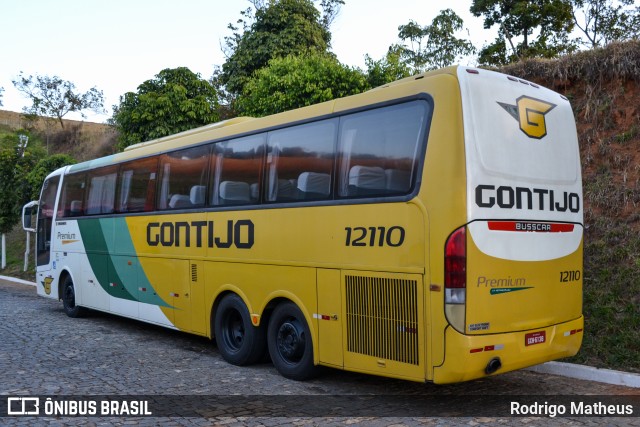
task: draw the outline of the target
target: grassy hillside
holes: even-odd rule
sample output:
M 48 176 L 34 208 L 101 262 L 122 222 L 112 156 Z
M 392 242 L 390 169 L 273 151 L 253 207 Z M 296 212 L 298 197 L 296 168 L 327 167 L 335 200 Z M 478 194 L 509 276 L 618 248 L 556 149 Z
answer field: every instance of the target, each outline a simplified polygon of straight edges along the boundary
M 640 101 L 640 41 L 612 45 L 607 48 L 571 55 L 558 60 L 532 60 L 506 67 L 502 72 L 535 82 L 564 94 L 571 100 L 577 123 L 583 169 L 585 224 L 584 292 L 585 336 L 582 351 L 570 361 L 601 367 L 640 372 Z M 33 279 L 33 272 L 22 273 L 22 253 L 24 249 L 24 232 L 16 231 L 9 236 L 10 247 L 9 268 L 0 273 Z M 106 144 L 105 152 L 111 148 Z
M 105 124 L 71 120 L 64 120 L 64 129 L 61 128 L 59 123 L 51 119 L 41 118 L 35 121 L 30 120 L 21 114 L 10 111 L 0 110 L 0 137 L 4 133 L 14 131 L 18 129 L 27 129 L 41 140 L 43 145 L 48 148 L 50 154 L 63 153 L 69 154 L 78 161 L 87 160 L 113 153 L 116 141 L 116 132 L 111 126 Z

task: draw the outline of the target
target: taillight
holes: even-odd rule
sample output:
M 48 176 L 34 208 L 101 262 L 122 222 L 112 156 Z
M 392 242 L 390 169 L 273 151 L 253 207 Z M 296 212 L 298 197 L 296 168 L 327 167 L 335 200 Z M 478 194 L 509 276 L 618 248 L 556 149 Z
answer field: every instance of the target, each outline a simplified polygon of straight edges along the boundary
M 466 298 L 466 227 L 464 226 L 459 228 L 451 234 L 446 243 L 445 248 L 445 303 L 450 304 L 465 304 Z

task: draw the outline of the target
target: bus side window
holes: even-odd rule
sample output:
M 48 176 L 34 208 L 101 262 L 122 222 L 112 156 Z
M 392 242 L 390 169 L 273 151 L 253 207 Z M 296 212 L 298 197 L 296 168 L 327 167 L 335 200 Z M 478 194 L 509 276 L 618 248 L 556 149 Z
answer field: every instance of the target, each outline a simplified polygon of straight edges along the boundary
M 89 189 L 87 197 L 85 215 L 108 214 L 114 212 L 114 206 L 116 186 L 117 166 L 112 166 L 94 170 L 88 173 L 88 185 Z
M 268 142 L 267 167 L 265 191 L 265 200 L 269 202 L 328 199 L 332 197 L 332 185 L 331 178 L 333 170 L 335 145 L 338 123 L 338 119 L 331 119 L 274 131 L 269 133 Z
M 58 206 L 58 217 L 72 217 L 81 216 L 85 213 L 83 207 L 85 192 L 85 183 L 86 175 L 83 173 L 64 176 L 61 197 Z
M 210 146 L 205 145 L 169 153 L 160 156 L 160 191 L 158 197 L 158 209 L 187 209 L 197 207 L 201 207 L 205 205 L 206 186 L 208 177 L 208 169 Z
M 242 205 L 260 203 L 260 193 L 265 140 L 265 134 L 259 134 L 215 144 L 211 161 L 213 173 L 209 205 Z
M 126 163 L 121 166 L 119 177 L 119 187 L 117 207 L 117 212 L 137 212 L 150 211 L 154 209 L 155 188 L 158 158 L 153 156 L 152 158 L 141 159 Z
M 339 147 L 339 197 L 374 197 L 409 194 L 412 190 L 419 149 L 424 141 L 428 105 L 421 100 L 385 107 L 341 117 Z

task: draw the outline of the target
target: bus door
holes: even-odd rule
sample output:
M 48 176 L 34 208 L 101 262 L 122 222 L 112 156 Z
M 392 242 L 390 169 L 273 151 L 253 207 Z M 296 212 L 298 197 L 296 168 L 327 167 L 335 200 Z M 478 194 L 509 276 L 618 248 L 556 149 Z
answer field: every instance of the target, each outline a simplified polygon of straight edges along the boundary
M 140 316 L 145 320 L 160 323 L 165 323 L 157 317 L 156 306 L 160 308 L 166 319 L 177 328 L 199 334 L 206 333 L 204 301 L 204 283 L 202 262 L 168 258 L 156 258 L 140 257 L 139 261 L 144 271 L 139 279 L 139 301 L 145 304 L 141 307 Z
M 36 225 L 36 254 L 37 276 L 37 288 L 39 294 L 51 295 L 52 291 L 52 283 L 54 280 L 54 276 L 51 271 L 55 263 L 51 256 L 53 222 L 55 213 L 55 202 L 60 180 L 60 176 L 53 176 L 44 182 L 38 207 L 38 211 Z

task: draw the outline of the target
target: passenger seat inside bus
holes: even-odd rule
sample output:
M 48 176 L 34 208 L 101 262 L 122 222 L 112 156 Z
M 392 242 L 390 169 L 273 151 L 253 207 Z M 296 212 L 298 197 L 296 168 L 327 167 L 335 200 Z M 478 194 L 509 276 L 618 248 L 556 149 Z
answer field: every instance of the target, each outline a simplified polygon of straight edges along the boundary
M 394 193 L 404 193 L 409 191 L 411 183 L 411 175 L 410 171 L 406 170 L 396 169 L 385 169 L 386 185 L 386 189 Z
M 378 166 L 366 166 L 356 165 L 351 168 L 349 172 L 349 185 L 348 194 L 351 196 L 360 196 L 380 194 L 386 192 L 386 179 L 385 170 Z
M 378 166 L 367 166 L 357 165 L 350 168 L 349 177 L 348 196 L 361 196 L 405 193 L 409 191 L 411 180 L 411 175 L 410 171 L 399 169 L 384 169 Z
M 190 203 L 194 206 L 204 206 L 206 190 L 206 186 L 202 185 L 195 185 L 191 187 L 189 199 L 190 199 Z
M 304 172 L 299 175 L 297 183 L 297 187 L 300 192 L 299 199 L 303 200 L 316 199 L 323 199 L 328 197 L 331 192 L 331 179 L 330 174 L 313 172 Z
M 82 201 L 78 200 L 72 200 L 70 204 L 68 215 L 69 216 L 79 216 L 83 214 L 83 212 Z
M 240 204 L 249 203 L 251 200 L 251 191 L 250 186 L 247 182 L 233 181 L 224 181 L 220 183 L 219 192 L 220 204 L 230 205 L 231 204 Z
M 173 209 L 188 208 L 192 206 L 190 201 L 189 196 L 180 194 L 175 194 L 171 196 L 169 203 L 169 208 Z

